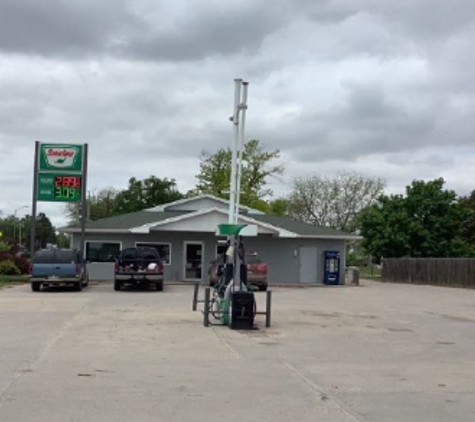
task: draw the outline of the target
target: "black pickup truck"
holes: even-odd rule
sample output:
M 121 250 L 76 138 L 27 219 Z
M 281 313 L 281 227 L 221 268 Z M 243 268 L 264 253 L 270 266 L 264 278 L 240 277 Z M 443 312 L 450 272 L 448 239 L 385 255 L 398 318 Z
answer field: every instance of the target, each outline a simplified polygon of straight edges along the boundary
M 135 287 L 146 287 L 155 286 L 157 291 L 162 291 L 164 278 L 163 271 L 163 263 L 157 249 L 151 248 L 133 247 L 135 248 L 127 248 L 122 251 L 115 262 L 114 287 L 114 291 L 121 291 L 124 285 L 131 285 Z

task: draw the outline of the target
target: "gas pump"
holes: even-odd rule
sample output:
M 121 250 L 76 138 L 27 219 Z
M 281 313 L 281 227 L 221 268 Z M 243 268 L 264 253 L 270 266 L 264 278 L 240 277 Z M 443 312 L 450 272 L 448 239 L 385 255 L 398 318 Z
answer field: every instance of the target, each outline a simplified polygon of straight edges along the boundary
M 324 284 L 329 285 L 336 285 L 340 284 L 340 251 L 324 251 Z
M 247 267 L 245 263 L 245 246 L 239 233 L 246 225 L 230 224 L 220 224 L 219 229 L 221 234 L 229 235 L 228 248 L 226 254 L 227 260 L 225 270 L 225 289 L 218 299 L 218 308 L 221 313 L 221 319 L 223 323 L 228 325 L 233 329 L 252 329 L 254 324 L 254 294 L 252 290 L 249 290 L 247 283 Z

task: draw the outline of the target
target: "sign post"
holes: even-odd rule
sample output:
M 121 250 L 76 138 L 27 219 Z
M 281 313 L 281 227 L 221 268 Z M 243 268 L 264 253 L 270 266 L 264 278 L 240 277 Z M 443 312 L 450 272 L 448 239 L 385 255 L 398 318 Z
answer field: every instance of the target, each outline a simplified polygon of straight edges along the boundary
M 87 201 L 86 193 L 88 144 L 61 144 L 41 143 L 36 140 L 35 147 L 33 192 L 32 199 L 31 233 L 30 246 L 32 255 L 35 249 L 37 201 L 44 202 L 82 203 L 81 222 L 81 252 L 84 257 L 84 244 Z

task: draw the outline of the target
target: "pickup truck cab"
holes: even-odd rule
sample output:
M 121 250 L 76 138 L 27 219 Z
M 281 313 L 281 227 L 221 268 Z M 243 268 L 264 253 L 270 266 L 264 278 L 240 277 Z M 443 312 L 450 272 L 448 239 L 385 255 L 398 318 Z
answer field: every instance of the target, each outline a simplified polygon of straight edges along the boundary
M 49 249 L 43 249 L 36 252 L 33 257 L 30 272 L 31 289 L 36 292 L 40 291 L 42 286 L 46 287 L 64 285 L 72 285 L 76 291 L 81 291 L 83 287 L 88 285 L 88 275 L 79 252 L 73 249 L 66 249 L 53 248 Z
M 163 267 L 163 262 L 157 250 L 153 248 L 139 247 L 125 248 L 119 255 L 115 262 L 114 287 L 114 291 L 121 291 L 124 285 L 131 285 L 135 287 L 146 287 L 155 286 L 157 291 L 162 291 L 164 282 Z

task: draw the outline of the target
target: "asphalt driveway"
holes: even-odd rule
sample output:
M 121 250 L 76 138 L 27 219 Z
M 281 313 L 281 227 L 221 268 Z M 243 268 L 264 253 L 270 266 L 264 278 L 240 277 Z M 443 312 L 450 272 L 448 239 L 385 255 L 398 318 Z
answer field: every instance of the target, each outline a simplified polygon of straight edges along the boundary
M 110 422 L 267 421 L 289 421 L 454 422 L 475 420 L 475 291 L 434 287 L 367 283 L 360 287 L 274 289 L 273 326 L 265 330 L 263 316 L 258 319 L 259 330 L 239 332 L 225 327 L 203 327 L 200 313 L 191 311 L 192 286 L 166 286 L 164 292 L 114 292 L 110 283 L 89 286 L 84 292 L 61 291 L 34 293 L 25 285 L 0 292 L 0 422 Z M 264 294 L 258 294 L 260 307 L 264 302 Z

